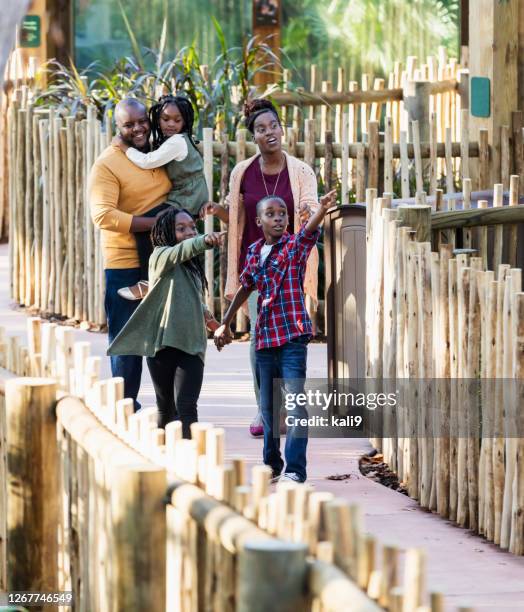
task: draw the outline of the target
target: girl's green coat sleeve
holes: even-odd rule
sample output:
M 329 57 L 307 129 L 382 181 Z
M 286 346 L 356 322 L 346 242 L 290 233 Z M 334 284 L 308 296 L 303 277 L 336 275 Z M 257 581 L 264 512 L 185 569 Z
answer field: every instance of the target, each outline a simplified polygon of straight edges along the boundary
M 205 236 L 198 236 L 171 247 L 155 247 L 149 263 L 150 290 L 127 323 L 108 348 L 108 355 L 131 355 L 154 356 L 156 352 L 167 346 L 174 347 L 204 359 L 207 342 L 207 335 L 204 322 L 202 286 L 200 282 L 183 263 L 210 248 L 205 242 Z

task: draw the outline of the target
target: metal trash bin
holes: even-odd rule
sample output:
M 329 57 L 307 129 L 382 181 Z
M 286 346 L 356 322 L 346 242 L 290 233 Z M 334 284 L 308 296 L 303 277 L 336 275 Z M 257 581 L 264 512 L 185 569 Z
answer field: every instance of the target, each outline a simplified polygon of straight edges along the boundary
M 325 312 L 328 353 L 328 376 L 331 381 L 340 378 L 363 378 L 365 374 L 365 314 L 366 292 L 366 206 L 357 204 L 340 206 L 331 209 L 327 212 L 324 229 L 325 285 Z

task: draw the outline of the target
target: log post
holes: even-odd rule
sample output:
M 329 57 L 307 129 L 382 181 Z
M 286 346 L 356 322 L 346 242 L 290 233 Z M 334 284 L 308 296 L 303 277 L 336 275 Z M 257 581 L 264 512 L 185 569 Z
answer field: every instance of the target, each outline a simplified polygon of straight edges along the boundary
M 7 528 L 8 538 L 7 547 L 8 589 L 15 591 L 55 591 L 58 583 L 58 546 L 57 535 L 59 510 L 58 481 L 58 461 L 55 418 L 56 382 L 45 378 L 16 378 L 6 381 L 7 462 L 8 478 L 7 490 Z
M 245 541 L 238 555 L 237 580 L 237 612 L 265 612 L 269 610 L 279 610 L 279 612 L 292 612 L 306 609 L 305 595 L 306 591 L 307 569 L 306 561 L 307 545 L 300 543 L 292 543 L 275 540 Z
M 398 220 L 400 221 L 400 225 L 410 227 L 416 231 L 416 235 L 415 240 L 419 242 L 431 242 L 431 206 L 427 205 L 400 205 L 398 208 Z
M 403 89 L 403 97 L 404 107 L 408 114 L 408 125 L 411 125 L 411 122 L 418 121 L 420 132 L 420 137 L 423 142 L 429 142 L 430 98 L 431 83 L 427 81 L 407 81 Z M 412 136 L 410 139 L 413 142 Z
M 504 3 L 497 0 L 477 0 L 474 11 L 469 12 L 469 31 L 470 107 L 470 111 L 477 108 L 476 116 L 472 115 L 470 123 L 471 130 L 470 134 L 476 134 L 479 128 L 487 128 L 492 153 L 489 183 L 499 182 L 501 155 L 501 142 L 500 125 L 511 125 L 511 112 L 519 107 L 518 98 L 519 14 L 519 0 L 508 0 Z M 483 89 L 477 88 L 475 79 L 480 78 L 489 79 L 489 93 L 484 100 L 482 94 Z

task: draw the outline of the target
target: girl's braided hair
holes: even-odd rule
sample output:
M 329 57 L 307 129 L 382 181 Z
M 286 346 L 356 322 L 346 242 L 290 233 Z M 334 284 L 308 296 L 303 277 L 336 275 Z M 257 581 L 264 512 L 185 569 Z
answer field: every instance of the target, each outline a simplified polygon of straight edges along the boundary
M 149 117 L 151 125 L 153 140 L 153 149 L 157 149 L 166 139 L 160 128 L 160 118 L 163 111 L 168 105 L 176 105 L 182 117 L 184 123 L 183 132 L 187 133 L 190 141 L 196 147 L 192 133 L 194 121 L 194 110 L 191 101 L 184 96 L 174 95 L 169 94 L 160 97 L 159 101 L 150 108 L 149 113 Z
M 184 213 L 192 217 L 188 210 L 171 207 L 169 209 L 161 213 L 157 218 L 151 232 L 151 240 L 154 247 L 176 246 L 177 242 L 175 227 L 178 214 Z M 208 285 L 201 259 L 198 255 L 191 259 L 184 261 L 182 265 L 186 267 L 195 278 L 199 280 L 204 292 L 209 292 Z
M 245 123 L 246 127 L 252 135 L 254 132 L 254 123 L 257 117 L 266 112 L 272 112 L 280 125 L 280 118 L 277 110 L 270 100 L 260 98 L 256 98 L 245 103 L 244 108 Z

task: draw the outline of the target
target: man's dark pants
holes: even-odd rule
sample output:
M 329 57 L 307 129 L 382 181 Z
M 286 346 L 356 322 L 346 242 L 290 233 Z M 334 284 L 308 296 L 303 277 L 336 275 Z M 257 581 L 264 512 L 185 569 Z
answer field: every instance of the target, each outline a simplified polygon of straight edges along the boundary
M 108 328 L 108 339 L 110 344 L 129 319 L 141 301 L 128 301 L 117 294 L 118 289 L 136 284 L 141 279 L 140 268 L 133 268 L 129 269 L 105 269 L 105 275 L 106 283 L 105 306 Z M 142 371 L 142 356 L 111 356 L 111 368 L 113 377 L 122 377 L 124 381 L 124 397 L 134 399 L 135 412 L 141 407 L 137 399 L 140 387 Z

